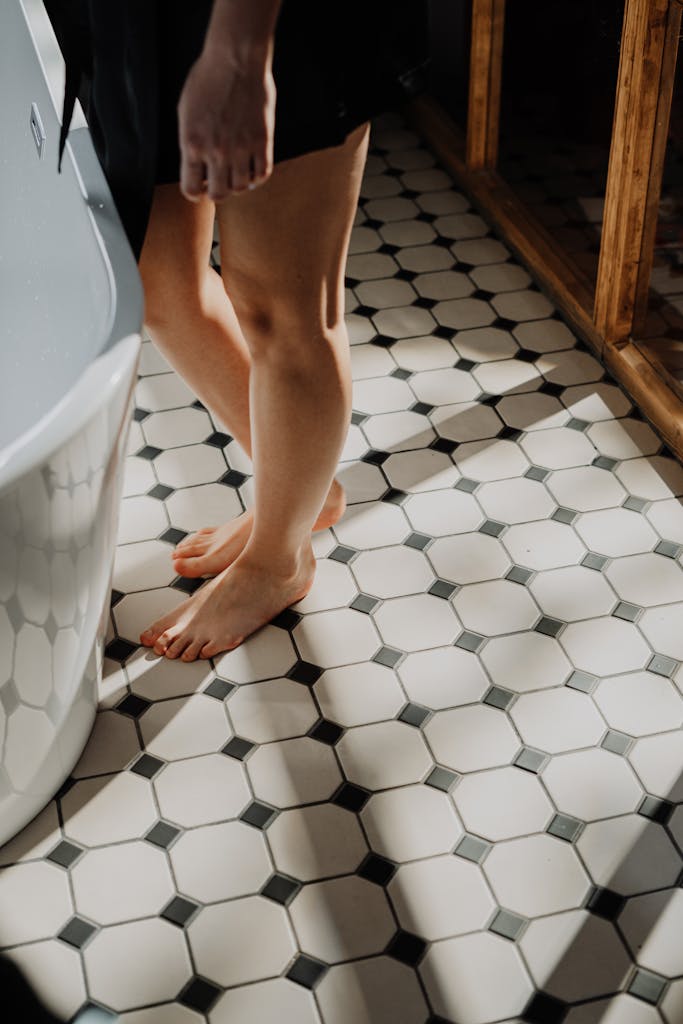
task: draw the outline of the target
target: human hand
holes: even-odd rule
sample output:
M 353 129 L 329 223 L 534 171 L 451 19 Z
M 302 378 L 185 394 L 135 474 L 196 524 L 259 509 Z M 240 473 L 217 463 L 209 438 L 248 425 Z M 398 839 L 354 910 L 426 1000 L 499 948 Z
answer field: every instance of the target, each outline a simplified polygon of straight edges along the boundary
M 178 105 L 179 139 L 181 155 L 180 189 L 186 198 L 196 203 L 205 191 L 212 200 L 219 202 L 230 194 L 245 191 L 265 182 L 272 172 L 276 90 L 272 74 L 270 55 L 259 52 L 250 60 L 233 60 L 228 50 L 211 48 L 204 51 L 189 72 Z

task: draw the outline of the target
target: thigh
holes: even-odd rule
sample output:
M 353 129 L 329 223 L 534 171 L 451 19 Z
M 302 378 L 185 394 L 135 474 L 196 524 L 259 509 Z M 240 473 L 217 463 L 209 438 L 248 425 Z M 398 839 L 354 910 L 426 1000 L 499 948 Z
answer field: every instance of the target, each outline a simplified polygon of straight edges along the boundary
M 221 267 L 226 288 L 238 315 L 273 314 L 281 318 L 291 312 L 295 318 L 321 316 L 327 326 L 335 326 L 343 316 L 345 263 L 367 153 L 369 124 L 365 123 L 350 133 L 342 145 L 316 151 L 275 164 L 271 177 L 255 190 L 232 195 L 215 206 L 221 241 Z

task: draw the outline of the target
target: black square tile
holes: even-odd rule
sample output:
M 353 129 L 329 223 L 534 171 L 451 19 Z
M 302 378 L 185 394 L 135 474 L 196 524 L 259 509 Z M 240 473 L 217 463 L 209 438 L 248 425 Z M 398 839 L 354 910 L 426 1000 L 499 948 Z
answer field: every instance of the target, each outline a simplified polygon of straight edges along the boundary
M 458 774 L 437 764 L 432 770 L 423 783 L 433 788 L 438 789 L 444 792 L 448 792 L 456 783 L 461 778 Z
M 397 865 L 388 859 L 373 853 L 369 853 L 363 861 L 357 870 L 357 874 L 361 877 L 381 886 L 386 886 L 394 875 L 397 869 Z
M 311 686 L 319 679 L 324 670 L 320 667 L 314 664 L 299 659 L 290 670 L 286 673 L 287 677 L 303 684 Z
M 139 457 L 150 461 L 157 457 L 161 453 L 162 449 L 150 445 L 146 445 L 137 452 L 135 454 Z
M 430 715 L 429 709 L 409 701 L 402 709 L 397 717 L 399 721 L 415 727 L 420 728 Z
M 514 355 L 515 359 L 528 363 L 534 363 L 540 356 L 540 354 L 530 349 L 520 348 Z
M 330 800 L 333 804 L 355 813 L 359 812 L 367 802 L 371 795 L 371 793 L 363 788 L 347 782 L 343 782 Z
M 521 1018 L 527 1024 L 562 1024 L 566 1019 L 569 1009 L 569 1005 L 557 998 L 546 993 L 538 991 L 532 997 Z
M 554 638 L 558 636 L 564 628 L 565 624 L 559 620 L 546 616 L 542 616 L 536 624 L 534 628 L 535 631 Z
M 136 407 L 133 412 L 133 419 L 137 422 L 141 422 L 145 419 L 150 415 L 151 415 L 151 411 L 140 407 Z
M 503 396 L 501 395 L 490 394 L 486 392 L 482 392 L 477 400 L 479 404 L 494 408 L 502 401 Z
M 188 535 L 187 531 L 185 531 L 171 527 L 161 534 L 159 539 L 171 544 L 176 545 Z
M 144 836 L 145 840 L 161 848 L 167 849 L 180 833 L 180 829 L 164 821 L 158 821 L 148 833 Z
M 398 339 L 393 338 L 379 334 L 378 334 L 373 338 L 371 339 L 370 344 L 387 349 L 389 349 L 396 344 Z
M 328 968 L 326 964 L 303 954 L 299 954 L 286 973 L 288 979 L 309 989 L 313 989 L 320 980 Z
M 112 608 L 122 600 L 125 595 L 124 593 L 112 588 L 110 596 L 110 606 Z
M 380 603 L 379 599 L 366 594 L 360 593 L 354 598 L 349 607 L 362 613 L 369 614 Z
M 505 578 L 521 585 L 526 585 L 534 575 L 534 571 L 514 564 L 507 573 Z
M 499 439 L 505 439 L 514 442 L 520 441 L 524 435 L 523 431 L 505 424 L 498 432 L 495 436 Z
M 627 901 L 625 897 L 609 889 L 593 886 L 591 891 L 586 901 L 586 907 L 591 913 L 611 921 L 616 921 L 626 905 Z
M 639 618 L 642 613 L 643 609 L 627 602 L 620 601 L 613 610 L 611 614 L 613 616 L 629 622 L 634 622 Z
M 524 477 L 535 481 L 542 482 L 549 476 L 550 471 L 541 467 L 535 466 L 531 466 L 524 472 Z
M 403 542 L 404 545 L 418 550 L 424 550 L 429 544 L 432 538 L 426 535 L 416 532 L 412 532 Z
M 346 564 L 350 562 L 357 553 L 356 550 L 342 545 L 338 545 L 326 556 L 330 559 Z
M 373 656 L 371 660 L 387 667 L 392 668 L 399 662 L 404 653 L 387 646 L 382 646 Z
M 224 754 L 238 760 L 243 761 L 255 746 L 255 744 L 248 740 L 238 736 L 235 736 L 221 749 Z
M 373 465 L 380 466 L 390 457 L 390 453 L 385 451 L 373 449 L 370 449 L 361 456 L 361 461 Z
M 501 909 L 497 912 L 488 929 L 496 934 L 514 941 L 518 939 L 524 930 L 527 923 L 526 919 L 506 910 Z
M 286 631 L 290 631 L 297 626 L 304 616 L 294 611 L 290 608 L 286 608 L 269 621 L 271 624 Z
M 544 768 L 549 759 L 548 755 L 541 751 L 525 746 L 520 749 L 513 762 L 514 765 L 524 770 L 537 774 Z
M 428 593 L 444 599 L 448 599 L 458 590 L 457 586 L 445 580 L 437 579 L 428 587 Z
M 222 993 L 221 989 L 206 979 L 195 976 L 185 987 L 178 996 L 177 1001 L 183 1005 L 200 1013 L 208 1012 Z
M 601 468 L 608 471 L 612 471 L 618 464 L 617 460 L 601 455 L 592 460 L 592 465 L 598 468 Z
M 566 422 L 565 426 L 570 429 L 581 432 L 587 430 L 590 425 L 589 421 L 573 417 Z
M 239 816 L 240 820 L 258 829 L 263 830 L 267 829 L 277 815 L 277 809 L 255 800 L 251 802 Z
M 668 983 L 667 979 L 653 972 L 637 967 L 627 990 L 631 995 L 635 996 L 652 1005 L 656 1005 L 660 999 Z
M 418 401 L 409 407 L 409 410 L 422 415 L 426 415 L 432 411 L 433 411 L 434 407 L 433 405 L 424 402 Z
M 548 834 L 572 843 L 576 841 L 581 833 L 584 823 L 579 820 L 567 815 L 558 813 L 553 818 L 546 830 Z
M 81 848 L 67 841 L 62 841 L 47 855 L 46 859 L 65 868 L 69 868 L 76 861 L 83 851 Z
M 232 437 L 228 434 L 223 432 L 215 431 L 205 439 L 204 443 L 215 447 L 222 448 L 226 447 L 232 440 Z
M 496 293 L 484 289 L 478 288 L 468 297 L 478 299 L 482 301 L 489 301 L 490 299 L 495 297 Z
M 477 363 L 471 360 L 463 358 L 459 358 L 454 364 L 454 368 L 468 373 L 472 371 L 477 365 Z
M 487 692 L 481 701 L 485 704 L 503 710 L 507 710 L 515 699 L 517 694 L 494 685 Z
M 301 888 L 301 883 L 296 880 L 277 873 L 275 873 L 264 886 L 261 891 L 262 895 L 282 905 L 288 905 Z
M 318 741 L 327 745 L 334 746 L 345 732 L 344 728 L 332 721 L 323 719 L 319 719 L 309 731 L 307 735 Z
M 173 588 L 188 594 L 192 594 L 202 586 L 206 582 L 202 577 L 194 578 L 188 578 L 179 576 L 170 584 Z
M 478 532 L 496 538 L 502 534 L 506 528 L 505 524 L 491 520 L 487 520 L 478 528 Z
M 610 560 L 606 557 L 593 552 L 588 552 L 581 561 L 581 565 L 590 569 L 601 572 Z
M 206 410 L 206 406 L 198 399 L 197 399 L 192 403 L 192 407 L 195 408 L 202 410 Z
M 484 637 L 469 631 L 465 630 L 459 636 L 454 643 L 454 645 L 465 650 L 475 653 L 481 648 L 485 641 Z
M 389 375 L 397 379 L 406 380 L 412 376 L 412 372 L 404 368 L 398 367 L 391 371 Z
M 97 930 L 96 926 L 75 915 L 63 928 L 56 936 L 63 941 L 80 950 L 90 938 Z
M 466 477 L 462 477 L 454 484 L 454 488 L 462 491 L 466 493 L 473 493 L 479 485 L 480 482 Z
M 203 693 L 220 701 L 224 701 L 236 688 L 235 685 L 220 678 L 216 677 L 203 691 Z
M 458 447 L 458 442 L 442 437 L 438 437 L 427 446 L 432 450 L 451 455 Z
M 360 425 L 368 419 L 368 415 L 359 412 L 353 411 L 351 417 L 351 424 L 356 425 Z
M 620 755 L 625 755 L 632 745 L 633 741 L 632 737 L 618 731 L 609 729 L 605 735 L 601 743 L 601 747 L 613 753 Z
M 147 779 L 152 779 L 160 770 L 164 765 L 165 762 L 144 752 L 129 769 L 131 771 Z
M 675 810 L 675 805 L 668 800 L 659 798 L 646 793 L 637 810 L 637 814 L 666 826 Z
M 147 492 L 149 496 L 161 501 L 165 500 L 168 497 L 174 492 L 174 489 L 162 484 L 157 484 Z
M 667 677 L 672 677 L 678 669 L 680 664 L 679 662 L 667 656 L 660 654 L 655 654 L 646 667 L 648 671 Z
M 176 896 L 171 900 L 161 912 L 159 916 L 166 920 L 181 927 L 185 927 L 197 910 L 199 905 L 180 896 Z
M 381 501 L 401 506 L 406 501 L 408 496 L 406 492 L 396 488 L 390 487 L 380 498 Z
M 488 853 L 491 848 L 491 844 L 473 835 L 465 834 L 460 840 L 455 848 L 454 853 L 458 856 L 476 863 L 481 863 Z
M 218 482 L 223 484 L 232 488 L 238 488 L 243 485 L 248 478 L 247 475 L 233 469 L 231 469 L 219 478 Z
M 420 962 L 427 948 L 427 943 L 423 938 L 403 930 L 399 930 L 389 943 L 386 949 L 387 955 L 409 966 L 415 967 Z
M 657 553 L 663 556 L 673 559 L 677 559 L 683 550 L 681 546 L 671 541 L 661 540 L 656 546 L 654 550 Z
M 105 656 L 113 660 L 123 663 L 138 649 L 139 646 L 121 638 L 115 638 L 107 644 L 104 650 Z
M 562 507 L 558 507 L 553 512 L 550 518 L 554 521 L 569 525 L 573 523 L 577 517 L 578 513 L 570 509 Z
M 637 512 L 643 512 L 647 507 L 649 503 L 646 499 L 634 496 L 629 496 L 622 504 L 623 508 Z
M 116 705 L 115 710 L 120 713 L 136 718 L 141 717 L 147 710 L 151 706 L 151 702 L 135 694 L 128 694 Z
M 455 329 L 440 325 L 431 330 L 431 335 L 437 337 L 447 340 L 451 340 L 455 335 L 457 333 Z
M 579 670 L 574 670 L 564 684 L 570 687 L 585 693 L 591 693 L 597 685 L 598 681 L 597 677 Z
M 506 331 L 511 332 L 518 326 L 516 321 L 501 317 L 497 317 L 490 326 Z

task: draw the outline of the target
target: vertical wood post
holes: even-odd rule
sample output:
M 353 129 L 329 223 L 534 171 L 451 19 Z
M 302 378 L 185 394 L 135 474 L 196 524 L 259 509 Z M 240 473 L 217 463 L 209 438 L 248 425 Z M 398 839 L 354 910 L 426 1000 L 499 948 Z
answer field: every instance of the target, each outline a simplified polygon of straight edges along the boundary
M 494 169 L 497 163 L 499 131 L 505 7 L 505 0 L 473 0 L 472 17 L 468 115 L 467 126 L 466 163 L 469 170 Z
M 680 5 L 672 0 L 627 0 L 623 31 L 596 290 L 594 321 L 607 346 L 627 343 L 633 331 L 637 316 L 642 319 L 646 308 L 669 119 L 681 13 Z

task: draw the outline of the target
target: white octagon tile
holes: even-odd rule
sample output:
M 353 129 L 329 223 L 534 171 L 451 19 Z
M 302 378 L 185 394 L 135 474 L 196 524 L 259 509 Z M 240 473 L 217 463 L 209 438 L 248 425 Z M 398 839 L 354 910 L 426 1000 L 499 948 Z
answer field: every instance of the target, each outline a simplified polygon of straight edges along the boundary
M 390 1021 L 394 1024 L 422 1024 L 428 1012 L 414 969 L 387 957 L 380 957 L 333 966 L 325 975 L 316 989 L 316 995 L 326 1024 L 377 1024 L 381 1021 Z
M 414 402 L 414 394 L 406 381 L 391 377 L 378 377 L 374 379 L 355 381 L 353 388 L 353 404 L 354 410 L 372 415 L 398 411 L 403 411 Z M 367 348 L 376 352 L 383 352 L 375 346 L 367 346 Z
M 329 798 L 338 787 L 342 780 L 332 749 L 327 745 L 308 737 L 299 737 L 261 746 L 250 756 L 247 769 L 256 797 L 279 807 L 289 807 Z
M 370 659 L 381 645 L 377 632 L 368 616 L 351 608 L 310 613 L 292 630 L 292 635 L 298 647 L 302 659 L 322 667 L 332 667 Z
M 441 598 L 428 594 L 396 598 L 385 601 L 372 615 L 384 642 L 404 651 L 412 651 L 452 643 L 460 631 L 457 619 L 449 603 Z
M 495 845 L 484 862 L 484 870 L 501 905 L 507 909 L 525 916 L 534 917 L 575 908 L 581 904 L 589 887 L 589 881 L 572 846 L 549 835 L 538 835 L 513 840 Z
M 388 351 L 372 344 L 358 344 L 351 347 L 351 354 L 352 374 L 354 382 L 389 374 L 395 367 L 395 363 Z M 412 403 L 412 394 L 408 388 L 407 405 Z M 388 379 L 384 376 L 384 381 L 388 384 L 395 378 Z
M 652 794 L 674 802 L 683 802 L 683 733 L 679 730 L 637 740 L 629 755 L 630 760 L 647 791 Z
M 270 861 L 263 833 L 239 821 L 208 825 L 183 832 L 169 852 L 179 892 L 193 899 L 206 903 L 249 895 L 260 889 L 271 873 Z
M 603 374 L 603 368 L 597 359 L 588 353 L 573 349 L 569 349 L 565 351 L 555 351 L 541 356 L 537 363 L 539 371 L 551 382 L 566 386 L 591 382 L 599 381 Z
M 551 473 L 546 482 L 548 488 L 557 500 L 558 504 L 584 512 L 617 506 L 628 496 L 619 483 L 609 471 L 593 466 L 584 466 Z
M 315 683 L 314 689 L 323 717 L 345 727 L 367 724 L 395 718 L 405 701 L 393 670 L 374 662 L 370 662 L 363 665 L 356 665 L 327 670 Z
M 235 517 L 243 511 L 236 489 L 217 483 L 210 483 L 192 487 L 182 488 L 169 496 L 164 503 L 173 526 L 186 531 L 194 531 L 208 525 L 216 525 Z
M 481 238 L 487 234 L 488 229 L 486 223 L 478 215 L 464 213 L 440 217 L 434 222 L 434 226 L 440 235 L 457 240 L 475 238 Z
M 672 559 L 653 553 L 628 556 L 618 559 L 605 568 L 605 572 L 617 592 L 622 599 L 644 606 L 648 606 L 683 601 L 683 570 L 679 564 Z
M 395 413 L 369 419 L 365 422 L 364 427 L 366 434 L 369 426 L 375 432 L 374 424 L 377 424 L 376 432 L 379 436 L 397 439 L 410 436 L 415 430 L 405 428 L 403 417 L 409 419 L 418 414 L 404 413 Z M 366 438 L 360 427 L 352 423 L 349 427 L 342 451 L 339 458 L 340 462 L 359 459 L 365 453 L 367 443 Z M 424 427 L 424 419 L 420 418 L 420 425 Z M 426 437 L 424 444 L 428 443 L 431 438 Z M 400 431 L 403 425 L 403 433 Z
M 634 495 L 651 500 L 666 499 L 683 494 L 683 468 L 674 460 L 661 456 L 645 456 L 625 461 L 614 470 L 616 474 L 629 492 Z
M 153 782 L 163 817 L 187 828 L 237 817 L 249 801 L 250 795 L 243 766 L 236 761 L 221 754 L 211 754 L 168 764 Z
M 627 760 L 604 749 L 592 749 L 563 754 L 552 759 L 543 772 L 543 780 L 560 811 L 586 821 L 591 821 L 627 813 L 636 809 L 643 796 L 642 790 Z
M 681 1018 L 681 1013 L 683 1010 L 683 979 L 679 979 L 671 983 L 668 988 L 660 1005 L 663 1017 L 667 1024 L 678 1024 Z M 652 1024 L 660 1024 L 654 1009 L 652 1020 Z M 640 1021 L 633 1020 L 633 1024 L 640 1024 Z M 651 1024 L 649 1019 L 643 1024 Z M 625 1024 L 631 1024 L 630 1020 Z
M 592 422 L 607 420 L 626 415 L 632 410 L 632 405 L 625 393 L 617 386 L 602 382 L 567 387 L 563 393 L 562 398 L 564 404 L 573 416 Z
M 48 1010 L 64 1019 L 71 1019 L 85 1002 L 86 995 L 82 968 L 78 951 L 57 940 L 48 940 L 17 947 L 5 952 L 6 957 L 19 967 L 36 995 L 43 1001 Z
M 477 491 L 477 499 L 489 517 L 501 522 L 510 524 L 525 523 L 547 518 L 555 508 L 555 504 L 542 483 L 523 477 L 523 478 L 485 483 Z
M 475 268 L 470 275 L 476 284 L 477 288 L 492 292 L 501 292 L 514 291 L 526 288 L 531 282 L 529 274 L 522 266 L 512 263 L 503 263 L 496 265 L 488 265 Z
M 115 925 L 98 932 L 83 952 L 85 971 L 91 997 L 118 1011 L 134 1006 L 172 1000 L 191 977 L 192 971 L 183 934 L 176 926 L 162 919 L 147 919 L 130 923 Z
M 388 885 L 388 892 L 394 905 L 401 927 L 428 940 L 437 940 L 485 928 L 495 909 L 495 903 L 478 866 L 461 858 L 450 856 L 442 856 L 402 865 Z
M 446 190 L 437 192 L 424 190 L 427 194 L 420 195 L 417 202 L 424 211 L 436 214 L 463 212 L 469 208 L 468 200 L 462 195 L 451 190 Z M 403 179 L 404 181 L 410 176 L 406 175 Z M 417 188 L 420 186 L 414 185 L 409 187 Z
M 520 692 L 558 686 L 565 681 L 573 669 L 556 639 L 533 631 L 506 637 L 498 637 L 491 640 L 484 647 L 480 656 L 495 684 L 514 691 Z
M 0 867 L 20 862 L 43 857 L 57 845 L 61 837 L 56 801 L 53 800 L 12 839 L 0 847 Z
M 430 449 L 416 451 L 408 451 L 391 455 L 383 465 L 383 470 L 394 487 L 410 492 L 421 492 L 435 490 L 453 486 L 458 481 L 458 473 L 450 458 L 446 454 Z
M 683 724 L 683 698 L 668 679 L 649 672 L 638 672 L 604 679 L 592 696 L 611 727 L 634 736 L 642 736 L 672 729 L 680 729 Z
M 645 515 L 649 521 L 662 536 L 677 543 L 683 543 L 683 505 L 679 498 L 670 498 L 652 503 L 645 511 Z
M 328 963 L 332 963 L 382 952 L 397 929 L 382 888 L 364 879 L 352 875 L 341 878 L 311 883 L 300 890 L 289 907 L 290 916 L 302 951 Z
M 152 794 L 151 783 L 134 773 L 120 773 L 115 775 L 84 780 L 77 783 L 60 799 L 64 821 L 63 825 L 65 837 L 86 846 L 94 846 L 139 838 L 154 824 L 158 817 Z
M 168 586 L 176 576 L 170 556 L 170 548 L 164 541 L 150 540 L 118 546 L 116 550 L 112 585 L 126 594 L 137 590 Z
M 257 680 L 284 676 L 295 663 L 297 659 L 290 637 L 287 632 L 274 626 L 266 625 L 250 636 L 237 649 L 225 653 L 215 660 L 216 672 L 219 676 L 238 683 L 245 683 Z
M 597 454 L 595 448 L 583 433 L 566 427 L 555 427 L 547 430 L 532 432 L 521 439 L 520 443 L 530 461 L 537 465 L 556 470 L 572 467 L 588 467 Z M 623 490 L 615 480 L 615 486 L 623 495 Z M 604 471 L 596 471 L 606 476 Z
M 288 679 L 277 679 L 241 687 L 231 696 L 229 711 L 236 734 L 257 743 L 263 743 L 304 735 L 316 721 L 318 716 L 309 689 L 302 684 Z
M 663 654 L 678 660 L 683 659 L 683 633 L 680 629 L 680 603 L 669 606 L 660 606 L 646 610 L 639 621 L 639 627 L 656 652 Z
M 461 357 L 469 359 L 476 363 L 494 362 L 509 359 L 518 351 L 518 347 L 510 334 L 506 331 L 493 327 L 485 327 L 458 332 L 453 341 L 454 347 Z M 478 373 L 482 367 L 477 367 Z
M 426 371 L 438 368 L 452 367 L 456 356 L 454 348 L 447 339 L 431 336 L 398 340 L 391 348 L 391 356 L 402 367 L 410 371 Z M 415 253 L 425 251 L 422 247 L 415 250 Z
M 227 719 L 223 702 L 201 693 L 182 698 L 175 698 L 152 705 L 139 720 L 140 727 L 147 752 L 166 760 L 177 760 L 219 750 L 232 735 Z
M 124 460 L 124 477 L 122 494 L 124 498 L 145 493 L 153 487 L 157 482 L 152 463 L 148 460 L 131 455 Z
M 373 316 L 373 322 L 378 332 L 385 336 L 396 339 L 410 337 L 420 336 L 431 333 L 435 326 L 435 321 L 430 311 L 414 306 L 404 306 L 382 310 Z
M 117 539 L 117 544 L 122 544 L 156 538 L 160 534 L 168 528 L 168 519 L 164 503 L 146 495 L 124 498 L 120 505 Z
M 371 252 L 361 250 L 350 255 L 347 260 L 346 271 L 347 276 L 360 281 L 385 278 L 395 273 L 397 269 L 396 263 L 391 255 L 378 252 Z M 352 233 L 351 244 L 366 239 L 373 249 L 378 249 L 382 243 L 381 239 L 374 230 L 366 227 L 355 227 Z
M 615 606 L 617 602 L 616 595 L 603 575 L 583 566 L 570 566 L 562 568 L 540 572 L 529 582 L 529 588 L 540 607 L 545 614 L 563 621 L 569 622 L 608 614 Z
M 202 444 L 194 444 L 172 449 L 161 453 L 155 461 L 155 466 L 160 483 L 174 488 L 187 487 L 202 484 L 213 483 L 226 472 L 226 461 L 222 451 L 213 446 Z
M 590 512 L 580 517 L 575 525 L 583 541 L 591 550 L 613 558 L 623 555 L 634 555 L 644 551 L 651 551 L 657 541 L 656 534 L 644 517 L 626 509 L 607 509 L 600 512 Z
M 247 986 L 226 991 L 211 1010 L 209 1016 L 210 1024 L 235 1024 L 240 1021 L 256 1024 L 274 1024 L 277 1020 L 283 1024 L 318 1024 L 319 1019 L 312 993 L 285 978 L 277 978 Z
M 175 888 L 164 852 L 141 840 L 88 851 L 70 870 L 77 912 L 104 926 L 138 918 L 157 915 L 174 894 Z
M 513 767 L 505 767 L 470 775 L 460 780 L 452 795 L 457 809 L 467 830 L 494 842 L 544 830 L 553 815 L 553 808 L 538 778 L 534 775 Z
M 556 397 L 538 392 L 527 392 L 521 394 L 511 395 L 503 398 L 496 404 L 496 411 L 503 421 L 514 428 L 533 432 L 560 427 L 569 419 L 569 414 Z
M 93 728 L 85 748 L 72 772 L 73 778 L 79 778 L 109 773 L 122 770 L 140 754 L 140 746 L 134 722 L 113 711 L 100 711 L 96 716 Z
M 636 626 L 631 623 L 611 617 L 599 617 L 590 621 L 571 623 L 561 635 L 560 642 L 576 668 L 598 675 L 610 675 L 643 668 L 651 656 L 651 652 L 641 636 Z
M 414 289 L 422 296 L 435 300 L 446 300 L 462 298 L 468 296 L 475 290 L 475 286 L 467 276 L 454 270 L 446 269 L 432 272 L 419 274 L 413 282 Z
M 174 372 L 172 368 L 151 340 L 143 336 L 143 341 L 141 348 L 139 371 L 140 375 L 147 375 L 161 373 L 170 373 Z M 139 424 L 134 421 L 131 425 L 139 427 Z
M 462 444 L 457 450 L 454 456 L 459 469 L 464 476 L 483 481 L 512 478 L 523 474 L 529 465 L 518 445 L 508 440 L 481 441 Z
M 419 400 L 436 406 L 449 405 L 456 403 L 472 401 L 478 395 L 480 390 L 477 384 L 468 372 L 450 367 L 418 372 L 413 375 L 410 382 L 412 388 Z
M 500 543 L 496 538 L 480 533 L 474 533 L 457 536 L 445 536 L 435 541 L 429 548 L 428 556 L 439 576 L 461 584 L 467 584 L 489 580 L 498 580 L 510 568 L 510 561 Z
M 192 405 L 196 397 L 187 383 L 176 373 L 165 373 L 161 374 L 151 374 L 141 378 L 136 384 L 136 401 L 139 406 L 152 412 Z
M 187 696 L 200 690 L 210 683 L 214 675 L 211 665 L 207 662 L 183 663 L 157 656 L 147 648 L 140 648 L 126 661 L 126 674 L 133 692 L 152 701 L 165 699 L 170 697 Z
M 420 212 L 418 207 L 411 200 L 399 197 L 371 200 L 365 204 L 365 213 L 369 218 L 389 222 L 409 219 L 415 217 Z M 376 145 L 380 144 L 379 140 L 375 140 Z
M 659 438 L 647 423 L 629 418 L 624 418 L 617 420 L 606 420 L 592 426 L 587 431 L 589 437 L 599 451 L 606 456 L 617 459 L 626 459 L 643 455 L 655 454 L 660 448 L 661 442 Z
M 157 412 L 146 418 L 141 426 L 148 444 L 163 449 L 200 442 L 212 433 L 212 425 L 207 411 L 187 407 L 169 411 Z
M 410 699 L 435 710 L 455 707 L 479 701 L 488 687 L 488 680 L 477 657 L 472 653 L 453 646 L 448 646 L 412 653 L 405 658 L 396 670 Z
M 579 563 L 586 551 L 571 527 L 553 520 L 548 521 L 510 526 L 501 540 L 515 562 L 533 569 L 547 569 Z
M 465 1020 L 470 1024 L 484 1024 L 522 1013 L 532 994 L 533 988 L 524 967 L 518 950 L 506 940 L 490 933 L 484 932 L 450 939 L 434 944 L 427 952 L 419 968 L 436 1013 L 453 1020 Z
M 378 466 L 362 462 L 344 464 L 338 474 L 338 478 L 345 488 L 349 505 L 374 501 L 382 496 L 386 490 L 386 482 Z M 328 536 L 334 538 L 330 528 L 324 531 L 316 531 L 313 536 L 314 551 L 318 557 L 328 554 L 334 544 L 328 550 L 322 551 L 318 550 L 316 543 L 322 538 Z M 385 505 L 386 503 L 376 502 L 377 505 Z M 366 513 L 369 506 L 365 506 Z M 400 513 L 401 509 L 395 509 Z M 404 517 L 400 516 L 405 522 Z
M 444 405 L 435 410 L 431 415 L 431 421 L 441 437 L 460 443 L 494 437 L 501 428 L 501 420 L 493 409 L 475 402 Z
M 414 220 L 408 220 L 386 224 L 379 228 L 379 234 L 386 243 L 400 247 L 427 244 L 435 239 L 436 233 L 430 223 Z
M 528 629 L 539 619 L 539 610 L 526 589 L 509 580 L 496 580 L 488 582 L 469 584 L 461 589 L 453 599 L 454 607 L 466 628 L 487 636 Z
M 187 929 L 190 945 L 200 974 L 225 987 L 240 985 L 278 975 L 282 972 L 297 950 L 284 908 L 261 896 L 253 896 L 203 908 Z
M 536 320 L 550 317 L 554 311 L 554 307 L 551 301 L 539 291 L 521 290 L 504 294 L 496 295 L 492 302 L 499 316 L 512 320 L 519 321 Z
M 336 744 L 336 751 L 348 780 L 371 790 L 376 790 L 418 782 L 423 779 L 433 765 L 420 731 L 400 720 L 355 727 L 347 731 Z
M 551 319 L 542 319 L 519 324 L 513 330 L 514 335 L 522 346 L 537 352 L 551 352 L 575 347 L 576 339 L 567 326 L 562 321 Z
M 451 299 L 438 302 L 432 311 L 438 323 L 458 331 L 490 325 L 496 318 L 496 313 L 490 304 L 478 298 L 467 298 Z
M 437 712 L 424 728 L 429 743 L 438 762 L 460 772 L 470 772 L 508 764 L 521 745 L 508 721 L 507 716 L 497 709 L 483 705 L 474 705 L 461 708 Z
M 506 395 L 521 394 L 535 390 L 542 384 L 542 378 L 535 364 L 526 362 L 512 358 L 498 361 L 489 361 L 475 368 L 472 373 L 484 392 L 496 395 Z
M 663 827 L 637 814 L 630 814 L 625 816 L 587 824 L 577 844 L 580 853 L 595 884 L 628 896 L 654 889 L 675 885 L 680 871 L 680 855 L 676 852 Z
M 491 237 L 487 237 L 474 240 L 457 242 L 451 248 L 458 261 L 468 264 L 477 265 L 485 265 L 506 261 L 510 256 L 510 251 L 499 241 Z
M 44 938 L 50 938 L 58 932 L 73 913 L 67 874 L 53 863 L 39 862 L 17 864 L 4 868 L 0 873 L 0 943 L 2 947 Z
M 373 851 L 398 862 L 403 862 L 451 852 L 463 834 L 451 800 L 445 793 L 425 785 L 413 785 L 383 792 L 372 796 L 361 812 L 360 816 Z
M 639 896 L 630 900 L 619 918 L 619 924 L 635 960 L 640 966 L 668 977 L 683 975 L 683 953 L 679 938 L 683 925 L 683 889 L 671 889 Z
M 441 270 L 450 269 L 454 263 L 452 255 L 444 246 L 428 245 L 410 246 L 405 247 L 395 254 L 396 260 L 403 268 L 418 274 Z
M 587 911 L 579 909 L 531 922 L 519 943 L 537 988 L 567 1002 L 572 1002 L 614 993 L 622 988 L 631 967 L 631 961 L 613 925 L 608 921 L 592 915 Z
M 347 545 L 361 549 L 367 549 L 399 543 L 405 539 L 411 531 L 402 509 L 398 506 L 387 502 L 365 501 L 347 507 L 343 517 L 333 527 L 334 533 L 340 544 Z M 387 489 L 384 483 L 381 494 Z
M 353 572 L 362 590 L 367 593 L 383 598 L 407 595 L 424 592 L 433 580 L 434 574 L 423 552 L 403 545 L 394 545 L 371 551 L 362 552 L 353 564 Z
M 323 877 L 341 875 L 355 872 L 368 851 L 367 846 L 356 817 L 348 811 L 328 803 L 286 810 L 279 814 L 269 827 L 268 838 L 277 869 L 303 882 Z
M 509 713 L 526 744 L 554 754 L 597 744 L 605 731 L 605 724 L 588 695 L 566 687 L 561 687 L 550 690 L 523 695 L 515 702 Z

